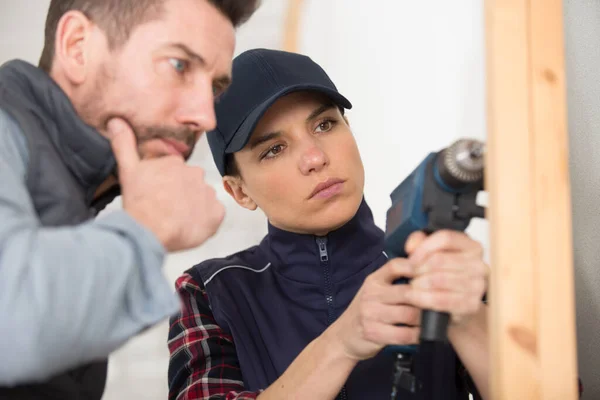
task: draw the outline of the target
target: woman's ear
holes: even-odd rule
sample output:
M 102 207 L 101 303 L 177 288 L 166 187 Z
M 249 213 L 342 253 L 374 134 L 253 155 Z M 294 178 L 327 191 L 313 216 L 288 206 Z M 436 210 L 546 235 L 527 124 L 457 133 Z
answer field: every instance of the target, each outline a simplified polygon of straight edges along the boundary
M 223 177 L 223 186 L 227 193 L 241 206 L 249 210 L 253 211 L 257 209 L 257 205 L 254 201 L 246 192 L 243 183 L 242 179 L 239 177 L 227 175 Z

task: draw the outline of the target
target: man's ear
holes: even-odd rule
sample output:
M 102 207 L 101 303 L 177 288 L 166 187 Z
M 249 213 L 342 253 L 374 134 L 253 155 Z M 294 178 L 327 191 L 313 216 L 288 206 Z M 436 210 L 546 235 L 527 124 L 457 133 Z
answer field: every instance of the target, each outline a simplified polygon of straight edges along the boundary
M 90 47 L 94 25 L 84 14 L 78 11 L 69 11 L 62 16 L 57 27 L 55 39 L 55 61 L 52 66 L 60 66 L 62 74 L 73 84 L 78 85 L 84 82 L 89 69 Z
M 251 197 L 246 193 L 244 188 L 242 179 L 240 177 L 228 176 L 228 175 L 223 177 L 223 184 L 224 188 L 231 197 L 241 206 L 249 210 L 253 211 L 257 209 L 257 205 Z

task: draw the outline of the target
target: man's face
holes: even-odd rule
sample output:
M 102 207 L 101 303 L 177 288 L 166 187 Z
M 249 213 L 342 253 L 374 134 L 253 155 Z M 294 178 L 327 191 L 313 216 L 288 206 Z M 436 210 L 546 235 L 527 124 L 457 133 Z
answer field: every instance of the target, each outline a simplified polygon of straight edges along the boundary
M 278 100 L 261 119 L 246 147 L 234 155 L 241 174 L 240 183 L 241 189 L 251 202 L 263 210 L 273 225 L 292 232 L 322 235 L 343 225 L 354 216 L 362 200 L 364 183 L 364 169 L 354 137 L 339 109 L 321 96 L 305 92 L 289 94 Z
M 76 108 L 85 121 L 103 131 L 110 118 L 117 116 L 125 119 L 132 127 L 136 133 L 140 155 L 144 158 L 152 158 L 170 154 L 180 154 L 188 158 L 201 134 L 215 127 L 214 98 L 229 85 L 231 70 L 231 65 L 235 44 L 235 32 L 231 22 L 213 6 L 205 0 L 169 0 L 164 3 L 165 13 L 159 18 L 135 27 L 126 44 L 110 52 L 107 47 L 96 50 L 95 64 L 91 66 L 94 78 L 87 82 Z

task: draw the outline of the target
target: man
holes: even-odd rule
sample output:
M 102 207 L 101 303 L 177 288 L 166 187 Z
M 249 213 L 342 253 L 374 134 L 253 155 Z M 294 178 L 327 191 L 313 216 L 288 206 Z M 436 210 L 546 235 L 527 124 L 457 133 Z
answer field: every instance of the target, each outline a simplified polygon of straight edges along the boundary
M 488 356 L 485 306 L 481 300 L 486 289 L 488 268 L 482 260 L 482 246 L 463 233 L 444 231 L 428 235 L 414 233 L 405 245 L 409 258 L 388 260 L 384 252 L 384 233 L 376 226 L 363 196 L 364 171 L 357 145 L 343 110 L 352 107 L 321 68 L 306 56 L 271 50 L 258 49 L 245 52 L 233 61 L 233 84 L 216 105 L 218 127 L 208 134 L 210 147 L 227 192 L 243 207 L 252 210 L 261 209 L 268 217 L 268 233 L 259 245 L 220 259 L 207 260 L 187 271 L 175 284 L 183 304 L 182 312 L 171 320 L 169 338 L 171 357 L 169 372 L 170 399 L 334 399 L 390 399 L 395 354 L 382 350 L 386 345 L 418 343 L 421 308 L 450 312 L 449 345 L 439 347 L 435 378 L 439 384 L 424 386 L 423 390 L 449 400 L 466 400 L 471 395 L 488 395 Z M 418 356 L 413 370 L 421 380 L 431 368 Z M 400 277 L 412 278 L 410 285 L 393 284 Z M 404 390 L 400 395 L 401 400 L 419 398 Z
M 178 303 L 160 271 L 166 252 L 195 248 L 216 232 L 225 214 L 212 189 L 203 182 L 203 171 L 184 165 L 201 133 L 215 127 L 213 99 L 228 87 L 235 40 L 235 27 L 247 20 L 257 7 L 257 1 L 239 0 L 52 0 L 48 12 L 45 44 L 38 68 L 19 60 L 10 61 L 0 68 L 0 284 L 0 398 L 100 399 L 104 389 L 108 354 L 134 335 L 177 311 Z M 95 214 L 121 192 L 124 210 L 93 221 Z

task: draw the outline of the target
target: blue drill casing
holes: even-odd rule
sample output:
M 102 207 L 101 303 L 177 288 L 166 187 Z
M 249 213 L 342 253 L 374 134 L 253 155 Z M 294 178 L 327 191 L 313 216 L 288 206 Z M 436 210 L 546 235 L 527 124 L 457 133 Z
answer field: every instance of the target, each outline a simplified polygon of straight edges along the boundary
M 406 257 L 406 253 L 404 247 L 407 239 L 413 232 L 425 229 L 428 225 L 428 219 L 427 215 L 423 209 L 423 191 L 426 179 L 433 178 L 427 176 L 427 166 L 435 161 L 437 153 L 430 153 L 409 176 L 394 189 L 390 196 L 393 204 L 387 212 L 386 225 L 385 244 L 384 248 L 388 258 Z M 417 349 L 416 345 L 386 346 L 386 351 L 399 352 L 406 354 L 411 354 L 415 353 Z M 409 280 L 402 278 L 395 283 L 407 283 Z

